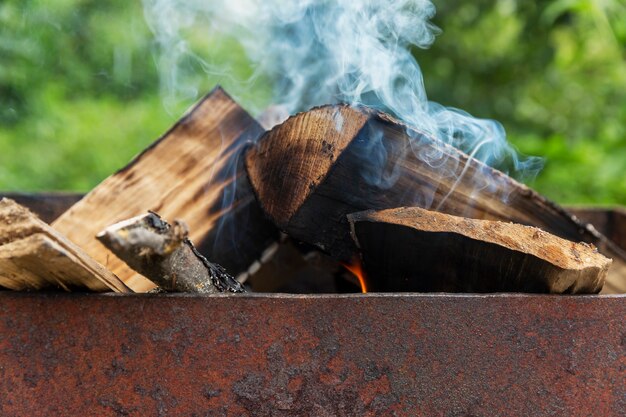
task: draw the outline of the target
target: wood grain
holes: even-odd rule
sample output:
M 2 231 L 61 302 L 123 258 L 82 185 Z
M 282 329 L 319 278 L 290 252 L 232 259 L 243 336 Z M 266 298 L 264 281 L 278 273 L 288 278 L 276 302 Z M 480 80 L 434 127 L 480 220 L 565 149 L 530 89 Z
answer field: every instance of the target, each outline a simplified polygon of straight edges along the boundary
M 158 212 L 169 220 L 180 219 L 189 225 L 191 238 L 206 257 L 223 266 L 234 275 L 246 269 L 275 238 L 275 228 L 265 218 L 256 203 L 245 173 L 240 155 L 244 148 L 258 138 L 264 129 L 219 87 L 202 100 L 161 138 L 124 168 L 105 180 L 53 223 L 54 227 L 65 234 L 88 253 L 115 273 L 135 291 L 145 291 L 154 287 L 153 283 L 135 272 L 98 242 L 95 237 L 97 233 L 116 222 L 142 214 L 149 210 Z
M 321 181 L 325 178 L 337 159 L 361 129 L 367 120 L 367 115 L 359 113 L 351 113 L 349 118 L 344 117 L 345 109 L 341 107 L 322 107 L 313 111 L 302 113 L 295 117 L 290 118 L 279 127 L 268 132 L 258 146 L 250 149 L 247 154 L 249 176 L 266 210 L 280 227 L 286 228 L 289 222 L 311 194 L 315 192 Z
M 566 293 L 570 294 L 597 293 L 602 288 L 611 260 L 598 253 L 592 245 L 572 242 L 555 236 L 537 228 L 511 223 L 463 218 L 412 207 L 377 211 L 367 211 L 349 215 L 353 237 L 361 250 L 369 287 L 379 291 L 513 292 Z
M 48 287 L 67 289 L 86 288 L 92 291 L 104 291 L 131 292 L 113 273 L 104 268 L 78 247 L 37 217 L 27 209 L 8 199 L 1 199 L 0 204 L 0 285 L 16 290 L 50 288 Z
M 568 210 L 583 221 L 592 224 L 601 233 L 617 246 L 622 252 L 626 252 L 626 209 L 623 207 L 568 207 Z M 601 294 L 626 294 L 626 261 L 620 257 L 616 256 L 610 270 L 604 287 Z
M 511 222 L 537 227 L 568 240 L 592 243 L 608 256 L 626 260 L 626 253 L 588 224 L 582 222 L 559 206 L 522 184 L 460 151 L 417 129 L 409 127 L 386 115 L 365 107 L 329 105 L 298 114 L 266 133 L 246 155 L 246 165 L 253 188 L 262 207 L 270 218 L 285 232 L 297 239 L 315 245 L 338 259 L 348 260 L 354 256 L 356 249 L 350 237 L 346 214 L 371 209 L 377 210 L 407 206 L 414 206 L 463 217 Z M 626 283 L 626 276 L 617 276 L 613 278 Z

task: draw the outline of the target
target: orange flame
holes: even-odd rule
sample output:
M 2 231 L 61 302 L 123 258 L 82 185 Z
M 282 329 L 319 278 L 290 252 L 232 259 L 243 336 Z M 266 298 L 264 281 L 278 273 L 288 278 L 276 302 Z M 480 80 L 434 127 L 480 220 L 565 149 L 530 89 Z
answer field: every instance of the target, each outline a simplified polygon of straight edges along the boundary
M 341 263 L 347 269 L 357 278 L 360 285 L 362 293 L 367 293 L 367 288 L 366 284 L 365 275 L 360 261 L 356 258 L 350 263 Z

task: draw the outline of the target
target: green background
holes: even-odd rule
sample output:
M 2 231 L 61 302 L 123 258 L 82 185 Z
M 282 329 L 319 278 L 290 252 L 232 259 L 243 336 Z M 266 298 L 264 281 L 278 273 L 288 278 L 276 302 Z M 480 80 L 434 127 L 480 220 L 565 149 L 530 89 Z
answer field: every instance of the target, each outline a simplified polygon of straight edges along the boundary
M 154 40 L 146 24 L 140 2 L 123 0 L 94 1 L 82 0 L 3 0 L 0 4 L 0 190 L 12 191 L 63 190 L 87 191 L 158 137 L 202 94 L 219 82 L 253 113 L 268 98 L 271 85 L 259 79 L 255 85 L 241 84 L 253 73 L 237 42 L 197 29 L 189 31 L 190 47 L 206 60 L 223 64 L 222 75 L 206 74 L 198 61 L 190 61 L 182 78 L 197 89 L 197 94 L 167 98 L 160 89 Z M 422 68 L 430 100 L 463 109 L 478 117 L 499 119 L 505 127 L 510 141 L 523 153 L 546 157 L 546 166 L 531 185 L 549 197 L 563 203 L 626 203 L 626 2 L 622 0 L 490 1 L 456 2 L 449 0 L 436 2 L 438 13 L 434 21 L 443 31 L 431 49 L 414 51 Z

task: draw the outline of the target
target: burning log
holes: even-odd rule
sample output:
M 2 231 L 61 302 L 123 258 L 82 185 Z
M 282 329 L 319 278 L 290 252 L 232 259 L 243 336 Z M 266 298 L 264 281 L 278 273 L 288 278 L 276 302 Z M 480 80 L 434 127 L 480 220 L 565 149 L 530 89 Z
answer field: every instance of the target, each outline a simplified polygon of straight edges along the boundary
M 97 235 L 98 240 L 132 268 L 155 283 L 162 289 L 167 291 L 203 293 L 232 292 L 243 292 L 243 287 L 221 267 L 210 262 L 198 252 L 188 237 L 188 229 L 185 224 L 177 221 L 171 226 L 155 213 L 149 213 L 116 224 L 109 227 Z
M 416 208 L 400 208 L 380 211 L 368 211 L 348 215 L 354 239 L 361 251 L 369 287 L 376 291 L 497 292 L 575 293 L 598 293 L 602 287 L 611 261 L 600 254 L 592 245 L 567 241 L 536 228 L 517 224 L 492 221 L 468 219 Z
M 102 291 L 131 292 L 114 274 L 104 268 L 75 245 L 24 207 L 11 200 L 5 198 L 0 201 L 0 286 L 16 290 L 59 288 L 66 290 L 86 288 L 92 291 Z
M 259 264 L 259 268 L 246 283 L 250 285 L 254 292 L 272 292 L 306 294 L 321 293 L 352 292 L 356 290 L 355 285 L 351 285 L 352 277 L 344 273 L 345 269 L 340 263 L 321 252 L 316 248 L 309 245 L 304 245 L 289 238 L 285 238 L 276 248 L 276 253 L 267 262 Z
M 94 258 L 105 265 L 136 291 L 147 291 L 155 285 L 138 274 L 112 255 L 94 236 L 106 227 L 122 219 L 134 217 L 150 210 L 158 212 L 167 218 L 180 218 L 190 226 L 190 238 L 197 243 L 200 251 L 236 275 L 249 267 L 276 238 L 276 229 L 264 216 L 257 204 L 247 178 L 240 154 L 247 145 L 257 139 L 263 132 L 262 127 L 221 89 L 216 88 L 179 121 L 158 141 L 138 156 L 127 166 L 104 181 L 53 223 L 54 227 L 65 234 Z
M 350 236 L 346 214 L 369 209 L 377 210 L 407 206 L 416 206 L 444 213 L 476 219 L 505 221 L 538 227 L 565 239 L 594 244 L 610 256 L 626 259 L 626 254 L 590 226 L 582 223 L 563 209 L 519 182 L 423 132 L 405 125 L 386 115 L 367 108 L 342 105 L 328 105 L 295 115 L 265 134 L 246 154 L 246 166 L 252 186 L 263 209 L 279 228 L 295 238 L 315 245 L 341 260 L 350 260 L 356 250 Z

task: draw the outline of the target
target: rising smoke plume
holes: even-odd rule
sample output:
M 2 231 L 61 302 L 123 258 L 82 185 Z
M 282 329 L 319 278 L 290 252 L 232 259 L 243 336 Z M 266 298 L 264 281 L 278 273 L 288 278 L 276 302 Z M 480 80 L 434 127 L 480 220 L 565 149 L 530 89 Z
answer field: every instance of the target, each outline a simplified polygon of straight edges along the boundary
M 429 21 L 435 15 L 435 6 L 428 0 L 405 0 L 389 1 L 367 0 L 143 0 L 147 21 L 154 33 L 158 49 L 158 61 L 164 93 L 169 96 L 193 96 L 198 94 L 193 84 L 189 84 L 181 75 L 190 61 L 199 63 L 206 72 L 219 73 L 226 71 L 218 62 L 211 62 L 191 52 L 186 39 L 190 28 L 204 27 L 208 31 L 237 39 L 256 71 L 246 88 L 254 88 L 254 79 L 269 80 L 273 86 L 272 104 L 279 104 L 289 115 L 318 105 L 341 102 L 352 104 L 365 104 L 393 114 L 406 123 L 430 134 L 488 164 L 518 177 L 534 176 L 542 166 L 540 158 L 520 158 L 507 141 L 502 125 L 496 121 L 475 118 L 463 111 L 428 101 L 421 70 L 411 51 L 413 47 L 428 48 L 440 31 Z M 436 156 L 420 155 L 426 162 L 436 164 Z

